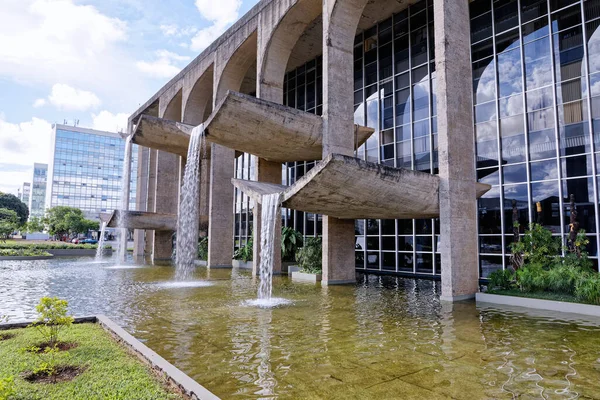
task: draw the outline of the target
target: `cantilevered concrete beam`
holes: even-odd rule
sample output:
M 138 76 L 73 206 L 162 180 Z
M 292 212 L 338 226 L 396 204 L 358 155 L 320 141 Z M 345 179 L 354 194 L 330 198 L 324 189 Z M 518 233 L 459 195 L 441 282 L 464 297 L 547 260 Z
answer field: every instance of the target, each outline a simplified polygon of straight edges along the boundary
M 135 130 L 132 137 L 132 142 L 141 146 L 162 150 L 171 153 L 186 157 L 191 133 L 194 126 L 147 115 L 142 115 L 139 119 Z
M 431 218 L 439 216 L 440 210 L 439 192 L 440 180 L 438 176 L 423 172 L 389 167 L 334 153 L 319 163 L 293 185 L 289 187 L 274 184 L 232 179 L 233 184 L 259 203 L 263 195 L 282 191 L 282 206 L 307 212 L 323 214 L 341 219 L 410 219 Z M 473 182 L 479 197 L 488 191 L 492 186 Z
M 125 228 L 130 229 L 165 231 L 175 231 L 177 223 L 177 216 L 173 214 L 165 214 L 149 212 L 133 211 L 115 210 L 110 214 L 105 214 L 101 215 L 101 219 L 106 222 L 108 227 L 119 227 L 119 221 L 122 220 Z

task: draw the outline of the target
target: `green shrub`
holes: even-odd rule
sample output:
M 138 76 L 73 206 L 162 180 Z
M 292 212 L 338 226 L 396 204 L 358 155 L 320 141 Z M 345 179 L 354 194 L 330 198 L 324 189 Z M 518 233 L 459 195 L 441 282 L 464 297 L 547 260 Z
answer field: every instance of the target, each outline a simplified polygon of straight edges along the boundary
M 253 259 L 253 238 L 250 238 L 247 243 L 238 249 L 234 252 L 233 257 L 234 260 L 238 260 L 246 262 L 254 260 Z
M 63 242 L 37 243 L 0 243 L 0 249 L 11 249 L 15 250 L 24 249 L 36 249 L 40 250 L 59 249 L 96 249 L 98 244 L 79 244 L 77 245 L 69 243 Z M 112 246 L 106 245 L 103 247 L 107 249 L 112 249 Z
M 552 236 L 552 232 L 537 223 L 532 223 L 519 242 L 513 243 L 511 245 L 512 252 L 522 254 L 524 265 L 531 264 L 541 265 L 543 268 L 549 266 L 553 261 L 553 259 L 561 253 L 562 245 L 560 238 Z
M 16 394 L 15 386 L 14 381 L 14 377 L 10 376 L 8 377 L 0 378 L 0 400 L 7 400 L 12 396 Z
M 62 300 L 56 297 L 43 297 L 35 308 L 38 313 L 38 317 L 32 325 L 37 329 L 47 342 L 47 343 L 50 348 L 54 348 L 59 341 L 59 333 L 65 328 L 70 326 L 73 323 L 74 317 L 67 315 L 68 303 L 66 300 Z
M 497 270 L 491 273 L 489 277 L 489 285 L 491 289 L 499 288 L 507 290 L 513 286 L 515 279 L 515 272 L 511 269 L 507 269 L 503 270 Z
M 199 260 L 205 260 L 205 262 L 208 258 L 208 237 L 205 237 L 201 238 L 198 244 L 198 251 L 197 255 Z
M 581 279 L 577 282 L 575 290 L 575 295 L 578 300 L 586 303 L 600 305 L 600 277 L 597 273 L 589 276 L 585 279 Z
M 554 292 L 572 294 L 575 292 L 575 288 L 578 281 L 586 278 L 586 273 L 580 269 L 567 265 L 558 265 L 544 272 L 545 277 L 544 281 L 545 285 L 544 290 Z
M 282 261 L 293 261 L 298 248 L 302 246 L 303 240 L 302 234 L 298 231 L 290 227 L 283 227 L 281 237 L 281 247 Z
M 296 253 L 296 260 L 302 272 L 318 274 L 322 272 L 322 243 L 321 238 L 307 238 L 303 247 L 298 249 Z
M 51 256 L 51 254 L 43 250 L 37 249 L 0 249 L 0 256 L 7 257 L 23 257 L 44 256 Z
M 545 290 L 546 286 L 546 278 L 544 269 L 539 265 L 531 265 L 520 268 L 517 272 L 517 283 L 521 291 L 528 292 L 537 291 L 541 291 Z

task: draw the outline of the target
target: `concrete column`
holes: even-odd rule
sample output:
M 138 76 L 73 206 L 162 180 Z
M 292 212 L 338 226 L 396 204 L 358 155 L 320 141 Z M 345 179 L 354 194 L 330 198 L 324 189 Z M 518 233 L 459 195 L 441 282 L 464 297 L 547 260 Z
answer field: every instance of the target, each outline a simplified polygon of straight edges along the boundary
M 157 155 L 158 151 L 154 149 L 149 149 L 148 177 L 147 196 L 147 203 L 146 210 L 150 212 L 154 212 L 155 206 L 156 184 L 156 171 Z M 145 247 L 144 251 L 146 255 L 152 255 L 153 251 L 154 243 L 154 231 L 150 230 L 145 230 Z
M 208 228 L 207 219 L 209 214 L 210 188 L 210 178 L 211 158 L 201 158 L 200 163 L 200 181 L 199 212 L 200 222 L 199 227 L 200 235 L 204 236 L 208 235 Z
M 137 175 L 136 198 L 136 211 L 147 211 L 148 189 L 148 174 L 150 150 L 151 149 L 139 146 L 138 149 L 138 164 Z M 144 230 L 135 229 L 134 234 L 134 248 L 133 255 L 137 257 L 144 256 L 145 234 Z
M 234 176 L 234 166 L 235 150 L 224 147 L 212 143 L 211 152 L 210 185 L 209 216 L 209 224 L 208 228 L 209 236 L 208 267 L 219 268 L 232 268 L 233 246 L 233 187 L 231 180 Z
M 270 183 L 281 184 L 282 168 L 282 163 L 272 162 L 259 158 L 255 157 L 255 175 L 258 181 Z M 253 214 L 253 275 L 257 275 L 260 263 L 261 220 L 262 205 L 255 203 Z M 274 253 L 273 266 L 273 274 L 280 274 L 282 265 L 281 256 L 281 216 L 279 215 L 276 222 L 274 243 L 273 248 Z
M 333 153 L 352 156 L 354 151 L 354 113 L 352 101 L 353 95 L 353 53 L 354 29 L 341 28 L 340 24 L 353 26 L 351 22 L 345 20 L 344 15 L 347 8 L 334 10 L 336 0 L 323 0 L 323 158 Z M 323 284 L 355 283 L 355 241 L 354 220 L 343 220 L 323 215 Z M 351 10 L 359 13 L 362 8 L 358 4 Z
M 476 180 L 472 107 L 472 77 L 470 61 L 470 45 L 469 30 L 464 28 L 469 26 L 469 9 L 467 0 L 434 0 L 435 35 L 436 91 L 437 100 L 440 191 L 439 196 L 440 203 L 442 300 L 457 301 L 473 297 L 478 290 L 477 229 L 477 210 L 475 184 Z
M 179 182 L 178 178 L 179 174 L 180 157 L 174 154 L 161 151 L 157 151 L 156 162 L 156 179 L 155 202 L 154 212 L 172 214 L 177 214 L 178 204 Z M 153 260 L 158 261 L 171 259 L 173 250 L 172 241 L 173 232 L 169 231 L 154 231 L 154 237 Z

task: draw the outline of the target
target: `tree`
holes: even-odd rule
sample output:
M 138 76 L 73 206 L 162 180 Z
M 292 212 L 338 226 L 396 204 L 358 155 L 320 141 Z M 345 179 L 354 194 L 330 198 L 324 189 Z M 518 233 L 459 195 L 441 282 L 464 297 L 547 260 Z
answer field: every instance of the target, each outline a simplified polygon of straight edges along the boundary
M 19 219 L 18 224 L 20 226 L 26 223 L 29 216 L 29 210 L 27 205 L 20 200 L 15 196 L 11 194 L 5 193 L 0 192 L 0 208 L 6 208 L 12 210 L 16 212 Z
M 26 226 L 26 231 L 30 233 L 33 232 L 40 232 L 44 230 L 45 228 L 44 220 L 38 217 L 31 217 L 27 223 Z
M 47 210 L 46 218 L 48 227 L 49 233 L 53 235 L 60 235 L 82 233 L 87 233 L 88 230 L 98 230 L 99 226 L 99 223 L 95 221 L 85 219 L 83 212 L 80 209 L 66 206 L 57 206 Z
M 5 239 L 17 229 L 19 224 L 19 217 L 15 211 L 7 208 L 0 208 L 0 238 Z

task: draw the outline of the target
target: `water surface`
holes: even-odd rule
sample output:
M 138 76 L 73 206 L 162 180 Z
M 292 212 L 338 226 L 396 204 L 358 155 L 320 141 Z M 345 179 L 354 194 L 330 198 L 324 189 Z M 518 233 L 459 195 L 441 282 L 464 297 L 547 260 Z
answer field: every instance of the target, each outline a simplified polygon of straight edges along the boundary
M 68 299 L 75 315 L 106 314 L 154 350 L 222 398 L 309 399 L 435 399 L 442 398 L 471 399 L 504 398 L 547 399 L 600 398 L 600 321 L 546 313 L 526 314 L 521 310 L 477 309 L 473 303 L 439 304 L 439 283 L 398 278 L 360 275 L 356 285 L 326 287 L 294 283 L 283 277 L 274 277 L 273 296 L 291 301 L 276 308 L 260 308 L 247 303 L 256 297 L 258 282 L 247 273 L 234 270 L 209 270 L 199 267 L 192 278 L 197 282 L 209 282 L 178 287 L 168 284 L 174 277 L 174 268 L 141 265 L 137 268 L 113 268 L 117 262 L 93 263 L 91 258 L 58 258 L 50 261 L 0 262 L 0 314 L 9 314 L 13 320 L 33 317 L 35 305 L 41 296 L 50 295 Z

